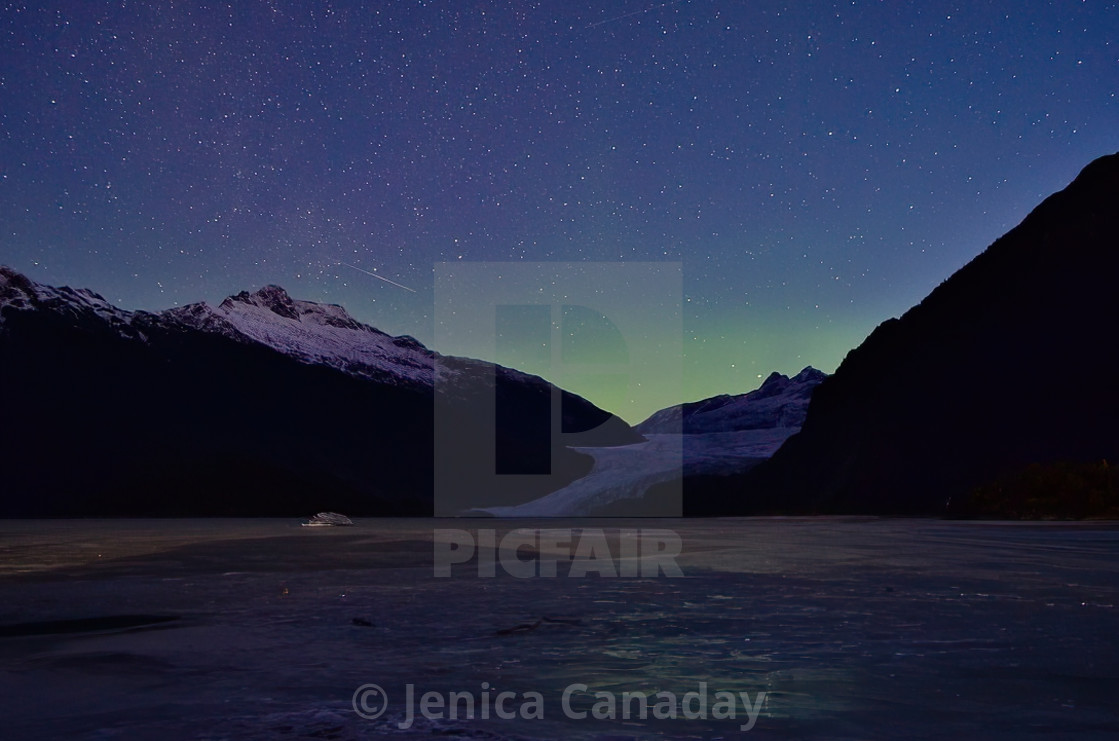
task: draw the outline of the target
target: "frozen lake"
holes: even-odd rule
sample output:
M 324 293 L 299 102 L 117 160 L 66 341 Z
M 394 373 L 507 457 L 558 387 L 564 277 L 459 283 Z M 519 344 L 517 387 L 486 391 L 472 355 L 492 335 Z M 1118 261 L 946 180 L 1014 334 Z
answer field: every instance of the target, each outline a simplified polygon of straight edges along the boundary
M 717 738 L 1114 738 L 1119 727 L 1119 528 L 1117 524 L 1013 524 L 896 520 L 759 518 L 755 520 L 363 520 L 354 528 L 300 528 L 294 520 L 0 521 L 0 702 L 5 738 L 155 739 L 202 738 Z M 432 536 L 436 529 L 497 529 L 497 538 L 512 528 L 602 528 L 617 554 L 619 528 L 663 528 L 682 536 L 681 578 L 564 577 L 517 579 L 502 571 L 483 579 L 472 564 L 456 566 L 450 579 L 433 575 Z M 671 692 L 680 698 L 704 684 L 714 691 L 765 693 L 753 730 L 743 735 L 744 709 L 734 718 L 569 719 L 561 709 L 564 688 L 586 685 L 574 698 L 575 711 L 590 711 L 595 692 Z M 540 692 L 544 718 L 417 719 L 405 729 L 407 684 L 420 693 L 472 692 L 480 709 L 485 694 Z M 386 712 L 372 721 L 354 713 L 356 688 L 373 682 L 389 695 Z

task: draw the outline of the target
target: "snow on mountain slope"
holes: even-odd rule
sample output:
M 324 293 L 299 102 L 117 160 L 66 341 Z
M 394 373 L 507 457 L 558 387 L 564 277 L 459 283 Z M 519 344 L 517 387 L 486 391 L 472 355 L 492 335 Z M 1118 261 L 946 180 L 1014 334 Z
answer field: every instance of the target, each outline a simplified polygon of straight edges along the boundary
M 294 300 L 281 288 L 272 284 L 252 293 L 243 292 L 224 300 L 216 307 L 201 302 L 156 313 L 118 309 L 98 294 L 86 289 L 57 288 L 39 284 L 10 269 L 0 266 L 0 323 L 5 311 L 45 310 L 79 323 L 102 323 L 127 339 L 145 340 L 145 331 L 161 328 L 189 328 L 242 341 L 262 344 L 305 363 L 326 365 L 345 372 L 382 381 L 431 386 L 434 380 L 435 354 L 409 336 L 394 337 L 355 320 L 341 306 Z
M 386 380 L 397 378 L 425 385 L 433 384 L 435 354 L 409 336 L 394 337 L 355 320 L 341 306 L 294 300 L 279 286 L 269 285 L 253 293 L 243 292 L 226 299 L 215 308 L 201 303 L 163 313 L 198 329 L 219 329 L 224 333 L 231 331 L 307 363 L 327 365 L 351 374 Z
M 73 322 L 100 322 L 130 338 L 143 339 L 142 333 L 131 325 L 135 313 L 115 307 L 100 295 L 88 289 L 75 289 L 68 287 L 54 287 L 36 283 L 10 268 L 0 265 L 0 325 L 4 323 L 5 310 L 26 311 L 39 309 L 53 312 Z
M 742 395 L 723 395 L 667 408 L 655 413 L 635 427 L 641 434 L 680 432 L 688 434 L 781 428 L 799 428 L 803 423 L 812 391 L 828 375 L 809 366 L 791 378 L 776 372 L 772 373 L 758 389 Z

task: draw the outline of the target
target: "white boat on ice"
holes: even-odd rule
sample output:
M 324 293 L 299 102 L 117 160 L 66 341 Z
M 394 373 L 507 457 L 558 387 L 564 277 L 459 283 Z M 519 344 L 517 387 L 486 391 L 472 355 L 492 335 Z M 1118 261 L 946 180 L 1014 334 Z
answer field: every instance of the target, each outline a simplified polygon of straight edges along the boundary
M 350 526 L 354 525 L 353 521 L 343 515 L 332 512 L 321 512 L 312 517 L 306 522 L 301 525 L 305 527 L 321 527 L 344 526 Z

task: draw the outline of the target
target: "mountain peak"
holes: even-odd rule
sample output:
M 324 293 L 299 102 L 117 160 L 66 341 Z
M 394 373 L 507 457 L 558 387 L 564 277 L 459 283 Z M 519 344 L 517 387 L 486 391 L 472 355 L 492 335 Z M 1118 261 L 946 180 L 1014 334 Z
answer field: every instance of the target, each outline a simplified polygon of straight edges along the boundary
M 32 301 L 35 295 L 32 281 L 20 273 L 6 266 L 0 265 L 0 304 L 11 304 L 19 306 L 23 306 Z
M 23 277 L 22 275 L 13 269 L 8 266 L 0 264 L 0 279 L 9 279 L 13 277 Z
M 809 365 L 807 366 L 790 379 L 793 383 L 818 382 L 827 377 L 827 374 Z
M 224 300 L 219 307 L 227 312 L 235 309 L 237 304 L 262 308 L 278 316 L 300 323 L 382 334 L 377 330 L 364 324 L 353 318 L 341 305 L 299 300 L 293 299 L 283 287 L 273 284 L 269 284 L 253 292 L 243 291 Z
M 10 267 L 0 265 L 0 308 L 9 307 L 20 311 L 44 308 L 67 315 L 72 319 L 85 318 L 95 316 L 118 328 L 128 326 L 133 314 L 115 306 L 98 293 L 84 288 L 75 289 L 67 286 L 56 287 L 37 283 Z
M 248 304 L 264 308 L 280 316 L 298 321 L 299 313 L 292 298 L 281 286 L 269 284 L 254 292 L 243 291 L 226 299 L 221 306 L 225 308 L 231 308 L 231 304 L 236 303 Z
M 806 366 L 803 370 L 791 377 L 775 371 L 768 376 L 758 389 L 748 394 L 751 398 L 759 399 L 791 393 L 802 395 L 807 398 L 813 388 L 829 375 L 810 366 Z
M 1101 156 L 1094 160 L 1084 167 L 1073 181 L 1072 185 L 1083 187 L 1113 186 L 1119 175 L 1119 152 Z
M 828 375 L 809 366 L 792 378 L 778 372 L 772 372 L 758 388 L 747 393 L 732 396 L 725 394 L 660 410 L 638 425 L 637 429 L 644 434 L 657 433 L 678 433 L 682 431 L 687 434 L 782 428 L 800 428 L 813 390 Z
M 789 377 L 779 372 L 775 371 L 770 373 L 759 387 L 749 394 L 755 398 L 762 398 L 781 394 L 788 386 L 790 381 Z

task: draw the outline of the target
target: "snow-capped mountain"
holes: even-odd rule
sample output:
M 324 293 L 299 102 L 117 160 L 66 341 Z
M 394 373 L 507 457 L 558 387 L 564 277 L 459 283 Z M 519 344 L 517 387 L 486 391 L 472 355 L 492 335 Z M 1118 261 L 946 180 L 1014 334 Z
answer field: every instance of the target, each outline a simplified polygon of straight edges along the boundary
M 434 354 L 409 335 L 395 337 L 357 321 L 340 306 L 292 299 L 281 286 L 268 285 L 253 293 L 243 292 L 225 299 L 216 308 L 202 302 L 163 312 L 160 317 L 184 326 L 252 340 L 307 363 L 326 365 L 350 374 L 393 383 L 418 383 L 429 387 L 433 382 Z
M 772 372 L 758 389 L 741 395 L 721 395 L 698 401 L 674 406 L 658 411 L 635 427 L 642 434 L 680 432 L 691 434 L 786 428 L 799 428 L 803 423 L 812 391 L 828 375 L 809 366 L 791 378 L 778 372 Z
M 16 312 L 48 311 L 75 325 L 83 324 L 92 327 L 99 324 L 108 329 L 112 329 L 124 337 L 143 340 L 143 336 L 131 326 L 136 314 L 115 307 L 101 296 L 88 289 L 58 288 L 33 282 L 25 276 L 0 264 L 0 326 Z
M 666 516 L 707 513 L 710 504 L 681 487 L 681 480 L 739 475 L 773 455 L 778 448 L 802 426 L 812 392 L 828 375 L 809 366 L 791 378 L 774 371 L 757 390 L 738 395 L 722 395 L 696 402 L 673 406 L 656 412 L 635 428 L 647 437 L 646 441 L 618 447 L 576 449 L 594 458 L 594 466 L 587 475 L 538 499 L 513 506 L 487 507 L 488 514 L 514 517 L 624 515 L 636 512 Z
M 435 354 L 409 335 L 394 337 L 355 320 L 339 305 L 293 300 L 283 288 L 270 284 L 252 293 L 245 291 L 225 299 L 217 307 L 201 302 L 154 313 L 122 310 L 89 289 L 57 288 L 36 283 L 10 269 L 0 265 L 0 323 L 5 311 L 46 310 L 88 325 L 100 322 L 126 338 L 145 341 L 152 328 L 189 329 L 219 335 L 241 342 L 259 343 L 306 363 L 327 365 L 352 375 L 397 383 L 415 382 L 429 387 L 432 383 Z
M 356 514 L 426 514 L 432 512 L 436 407 L 450 424 L 437 441 L 457 454 L 441 458 L 443 480 L 454 482 L 463 507 L 513 503 L 547 492 L 547 481 L 508 477 L 508 483 L 474 485 L 475 475 L 496 465 L 524 473 L 551 471 L 560 486 L 588 471 L 592 461 L 565 446 L 582 432 L 593 446 L 631 443 L 643 439 L 620 419 L 537 377 L 484 362 L 438 355 L 409 336 L 393 337 L 353 319 L 342 307 L 295 300 L 277 285 L 237 294 L 215 306 L 199 303 L 155 313 L 119 309 L 91 290 L 40 285 L 10 268 L 0 267 L 0 398 L 6 421 L 0 428 L 0 515 L 302 514 L 327 509 Z M 552 398 L 560 394 L 561 420 L 551 421 Z

